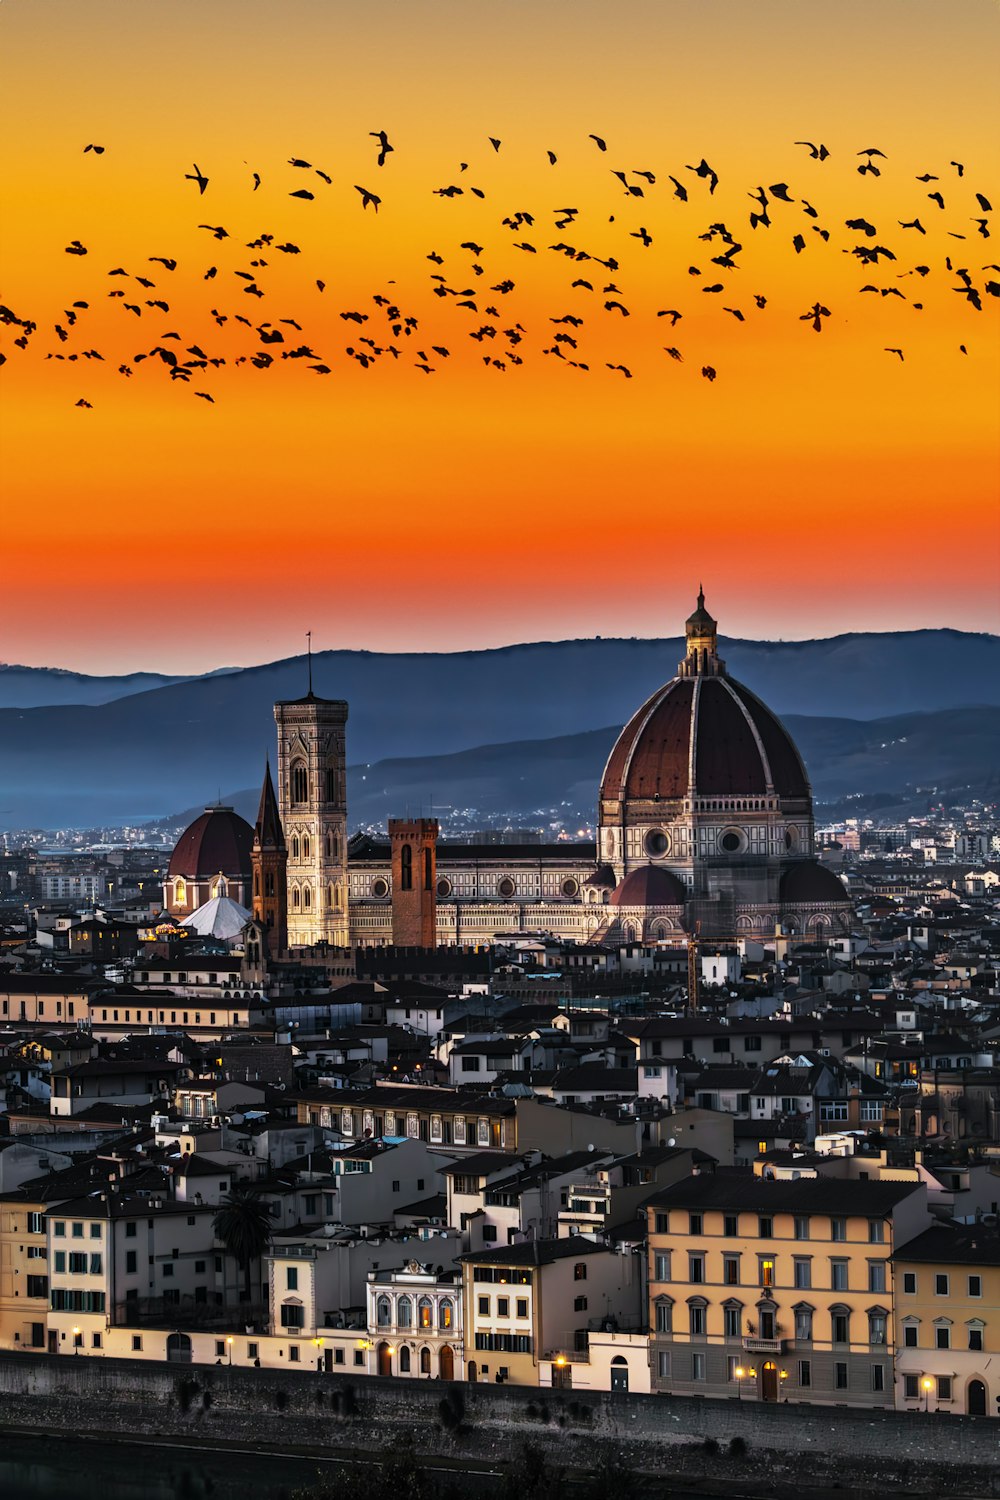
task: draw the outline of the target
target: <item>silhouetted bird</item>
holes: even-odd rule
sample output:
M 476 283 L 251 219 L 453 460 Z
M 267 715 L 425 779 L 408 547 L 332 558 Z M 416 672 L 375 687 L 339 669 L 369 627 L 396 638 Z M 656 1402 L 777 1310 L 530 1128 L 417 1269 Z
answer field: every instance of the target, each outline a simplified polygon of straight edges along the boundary
M 385 161 L 388 154 L 394 151 L 395 148 L 389 143 L 386 132 L 382 131 L 368 133 L 379 142 L 379 151 L 377 159 L 377 165 L 381 167 L 385 165 Z
M 202 174 L 200 169 L 196 163 L 194 163 L 194 173 L 190 174 L 185 174 L 185 180 L 191 180 L 197 182 L 199 189 L 199 193 L 203 194 L 210 180 Z

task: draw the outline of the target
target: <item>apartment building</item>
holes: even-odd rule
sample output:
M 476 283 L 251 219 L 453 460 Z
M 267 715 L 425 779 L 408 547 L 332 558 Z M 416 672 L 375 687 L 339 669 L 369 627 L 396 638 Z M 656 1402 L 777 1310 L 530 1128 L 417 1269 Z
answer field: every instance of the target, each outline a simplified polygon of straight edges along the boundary
M 1000 1418 L 1000 1238 L 994 1226 L 942 1224 L 932 1226 L 897 1250 L 893 1258 L 896 1358 L 896 1404 L 899 1409 L 963 1413 Z

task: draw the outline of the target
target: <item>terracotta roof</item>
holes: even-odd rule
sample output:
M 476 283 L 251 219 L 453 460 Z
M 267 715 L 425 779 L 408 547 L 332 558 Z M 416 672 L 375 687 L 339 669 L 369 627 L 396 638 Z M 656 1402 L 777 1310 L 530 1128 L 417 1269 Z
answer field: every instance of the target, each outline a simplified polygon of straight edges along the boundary
M 682 881 L 675 875 L 663 868 L 648 864 L 632 871 L 610 895 L 609 904 L 616 907 L 683 906 L 687 897 Z
M 206 878 L 219 873 L 229 876 L 249 876 L 251 867 L 251 852 L 253 832 L 249 824 L 230 807 L 218 805 L 207 808 L 183 833 L 175 846 L 168 869 L 168 879 L 179 877 L 190 879 Z
M 792 864 L 781 877 L 779 892 L 781 901 L 787 903 L 849 903 L 850 898 L 840 879 L 829 869 L 812 860 L 801 860 Z

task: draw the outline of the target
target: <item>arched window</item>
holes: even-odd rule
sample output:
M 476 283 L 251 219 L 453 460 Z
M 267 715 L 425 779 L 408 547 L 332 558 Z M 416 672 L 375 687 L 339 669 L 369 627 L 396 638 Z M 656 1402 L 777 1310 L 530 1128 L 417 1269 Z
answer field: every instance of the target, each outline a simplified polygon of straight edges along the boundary
M 397 1305 L 397 1326 L 402 1327 L 400 1328 L 412 1326 L 412 1300 L 407 1296 L 403 1296 L 399 1298 Z
M 433 874 L 433 850 L 429 847 L 424 849 L 423 854 L 423 864 L 424 868 L 423 879 L 423 885 L 425 890 L 429 892 L 432 888 Z
M 291 838 L 291 856 L 293 860 L 299 860 L 300 848 L 298 836 L 296 835 Z
M 310 841 L 308 836 L 304 836 L 302 842 L 302 855 L 303 859 L 309 859 L 311 850 L 310 845 Z
M 427 1346 L 423 1346 L 420 1351 L 420 1373 L 430 1375 L 431 1371 L 431 1354 L 430 1350 Z
M 300 893 L 298 887 L 293 887 L 292 894 L 292 906 L 297 909 L 300 905 Z
M 185 905 L 187 901 L 186 882 L 182 879 L 175 880 L 174 893 L 175 904 L 181 906 Z
M 260 874 L 258 870 L 255 870 L 253 880 L 253 893 L 255 897 L 259 897 L 261 893 L 260 888 Z
M 298 759 L 292 763 L 290 774 L 290 799 L 293 804 L 302 804 L 308 800 L 308 773 L 306 764 L 304 760 Z
M 311 889 L 308 885 L 303 888 L 303 905 L 307 910 L 311 905 Z
M 327 832 L 325 842 L 325 849 L 326 857 L 328 858 L 332 857 L 333 847 L 333 838 L 331 833 Z
M 449 1299 L 443 1299 L 439 1306 L 438 1325 L 440 1329 L 451 1329 L 453 1321 L 453 1302 Z
M 332 884 L 328 884 L 327 889 L 327 907 L 331 909 L 334 905 L 334 887 Z
M 418 1324 L 421 1328 L 428 1329 L 432 1327 L 432 1304 L 430 1299 L 426 1297 L 421 1297 L 418 1302 Z
M 401 849 L 400 857 L 401 873 L 401 889 L 407 891 L 412 890 L 413 882 L 412 857 L 412 847 L 408 844 L 404 844 Z
M 338 784 L 337 768 L 334 764 L 327 767 L 325 780 L 326 802 L 337 802 Z
M 376 1316 L 377 1326 L 382 1327 L 389 1327 L 391 1324 L 391 1305 L 388 1296 L 379 1296 L 376 1305 Z
M 411 1369 L 411 1355 L 410 1348 L 405 1344 L 400 1347 L 399 1354 L 399 1369 L 401 1374 L 409 1374 Z

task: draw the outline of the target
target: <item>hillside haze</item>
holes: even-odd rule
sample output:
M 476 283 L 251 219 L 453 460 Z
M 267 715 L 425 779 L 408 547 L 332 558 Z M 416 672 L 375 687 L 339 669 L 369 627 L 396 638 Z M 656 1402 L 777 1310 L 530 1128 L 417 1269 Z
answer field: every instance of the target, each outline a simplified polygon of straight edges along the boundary
M 103 704 L 0 710 L 0 798 L 5 826 L 83 826 L 101 822 L 141 821 L 216 798 L 226 788 L 258 786 L 266 752 L 274 753 L 273 702 L 302 695 L 306 686 L 305 659 L 298 658 L 137 692 Z M 684 643 L 676 640 L 592 640 L 535 644 L 456 654 L 319 653 L 312 660 L 316 693 L 349 700 L 348 755 L 351 765 L 449 755 L 486 746 L 565 738 L 624 722 L 647 696 L 674 674 Z M 1000 706 L 1000 639 L 951 631 L 922 631 L 887 635 L 852 635 L 811 642 L 765 643 L 723 640 L 719 646 L 730 671 L 781 715 L 858 721 L 975 705 Z M 866 777 L 880 769 L 859 750 L 854 770 Z M 455 801 L 444 783 L 434 789 L 438 803 Z M 807 764 L 818 789 L 814 758 L 802 744 Z M 860 784 L 850 790 L 880 790 L 880 786 Z

